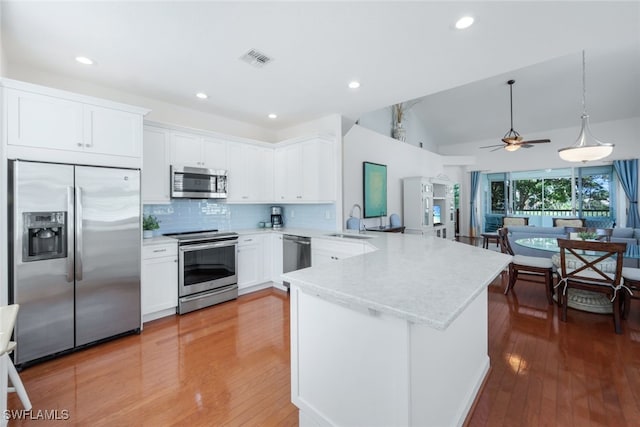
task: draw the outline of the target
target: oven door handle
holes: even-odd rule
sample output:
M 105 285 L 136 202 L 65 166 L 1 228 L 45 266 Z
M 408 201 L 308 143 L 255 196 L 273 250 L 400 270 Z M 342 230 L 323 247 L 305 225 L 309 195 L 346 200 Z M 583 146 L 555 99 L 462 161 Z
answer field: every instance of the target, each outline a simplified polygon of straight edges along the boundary
M 193 245 L 185 245 L 180 247 L 179 250 L 182 252 L 189 252 L 199 250 L 211 249 L 216 248 L 232 246 L 237 245 L 237 241 L 236 240 L 232 241 L 226 241 L 214 243 L 209 243 Z

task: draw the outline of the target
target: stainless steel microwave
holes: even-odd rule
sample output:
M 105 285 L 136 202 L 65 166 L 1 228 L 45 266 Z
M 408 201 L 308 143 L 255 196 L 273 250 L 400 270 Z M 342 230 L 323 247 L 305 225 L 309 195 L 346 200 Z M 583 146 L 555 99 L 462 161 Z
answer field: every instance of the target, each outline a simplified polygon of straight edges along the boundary
M 223 198 L 227 198 L 227 171 L 185 166 L 181 166 L 171 165 L 170 169 L 171 181 L 171 198 L 213 198 L 218 199 Z

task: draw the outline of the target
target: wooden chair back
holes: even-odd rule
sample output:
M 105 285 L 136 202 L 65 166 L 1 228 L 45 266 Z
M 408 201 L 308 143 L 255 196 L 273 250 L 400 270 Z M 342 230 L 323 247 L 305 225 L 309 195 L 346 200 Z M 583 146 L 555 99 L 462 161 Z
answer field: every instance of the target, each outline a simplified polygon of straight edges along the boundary
M 560 249 L 561 279 L 567 281 L 569 285 L 574 281 L 578 282 L 583 285 L 608 286 L 614 289 L 618 288 L 620 284 L 624 253 L 626 249 L 626 243 L 614 243 L 595 241 L 589 241 L 562 239 L 557 238 L 558 244 Z M 603 261 L 609 261 L 614 259 L 616 264 L 615 273 L 604 272 L 600 266 Z M 569 254 L 573 255 L 577 261 L 583 265 L 571 270 L 567 268 L 567 257 Z M 596 255 L 585 255 L 585 251 L 594 251 Z
M 528 224 L 529 218 L 527 217 L 504 217 L 502 223 L 503 227 L 506 226 L 527 226 Z
M 498 239 L 502 253 L 514 256 L 514 253 L 510 245 L 510 243 L 508 237 L 508 228 L 504 227 L 501 228 L 497 230 L 498 235 Z
M 613 229 L 611 228 L 602 228 L 580 227 L 564 227 L 566 235 L 570 238 L 572 233 L 579 233 L 584 232 L 593 233 L 597 235 L 596 240 L 606 242 L 610 242 L 612 237 Z
M 585 221 L 587 221 L 583 218 L 554 218 L 552 219 L 553 223 L 553 227 L 564 227 L 568 226 L 573 227 L 585 227 Z

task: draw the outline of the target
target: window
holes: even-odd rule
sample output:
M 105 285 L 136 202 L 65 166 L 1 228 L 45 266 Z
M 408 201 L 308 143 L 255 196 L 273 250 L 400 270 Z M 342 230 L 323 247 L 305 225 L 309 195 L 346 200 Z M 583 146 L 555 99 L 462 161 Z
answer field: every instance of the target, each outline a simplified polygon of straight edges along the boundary
M 544 225 L 541 217 L 552 217 L 575 216 L 584 217 L 595 226 L 610 226 L 615 222 L 614 201 L 615 177 L 612 166 L 589 167 L 498 173 L 485 175 L 487 192 L 484 200 L 485 206 L 485 224 L 492 229 L 499 218 L 506 215 L 529 216 L 531 225 Z M 550 218 L 544 222 L 550 224 Z M 535 217 L 540 217 L 536 222 Z

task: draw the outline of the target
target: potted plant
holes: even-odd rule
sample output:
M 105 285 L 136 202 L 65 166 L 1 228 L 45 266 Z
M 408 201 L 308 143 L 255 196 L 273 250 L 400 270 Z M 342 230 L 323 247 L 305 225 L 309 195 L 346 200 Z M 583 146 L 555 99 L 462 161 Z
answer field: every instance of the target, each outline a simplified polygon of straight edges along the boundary
M 144 215 L 143 220 L 143 238 L 149 238 L 153 237 L 153 230 L 159 229 L 159 221 L 156 216 L 152 215 Z
M 586 241 L 591 240 L 597 240 L 598 235 L 594 232 L 582 231 L 583 232 L 578 232 L 578 237 L 581 239 Z

